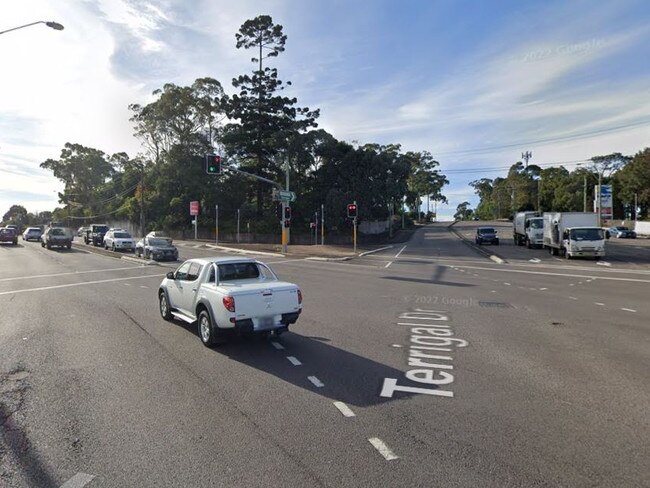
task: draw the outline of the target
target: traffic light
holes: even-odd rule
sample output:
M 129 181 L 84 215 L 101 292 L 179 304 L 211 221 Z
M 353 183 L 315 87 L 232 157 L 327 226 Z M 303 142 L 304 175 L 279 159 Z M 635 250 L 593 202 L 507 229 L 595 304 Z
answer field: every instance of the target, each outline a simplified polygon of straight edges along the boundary
M 290 220 L 291 218 L 291 209 L 289 206 L 285 206 L 284 211 L 284 219 L 286 220 Z
M 283 224 L 285 228 L 289 228 L 290 226 L 290 219 L 285 219 L 283 223 Z
M 354 204 L 348 204 L 347 207 L 347 214 L 348 218 L 357 218 L 357 205 L 353 203 Z
M 221 157 L 218 155 L 205 155 L 205 170 L 207 174 L 221 174 Z

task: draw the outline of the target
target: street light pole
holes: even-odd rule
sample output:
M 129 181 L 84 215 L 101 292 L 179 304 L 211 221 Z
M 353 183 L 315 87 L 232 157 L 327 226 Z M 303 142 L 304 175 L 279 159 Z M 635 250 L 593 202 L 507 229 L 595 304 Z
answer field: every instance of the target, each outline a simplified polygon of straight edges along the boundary
M 24 28 L 42 23 L 51 28 L 55 30 L 63 30 L 64 26 L 60 23 L 49 21 L 39 21 L 30 23 L 2 31 L 0 31 L 0 35 L 6 33 Z

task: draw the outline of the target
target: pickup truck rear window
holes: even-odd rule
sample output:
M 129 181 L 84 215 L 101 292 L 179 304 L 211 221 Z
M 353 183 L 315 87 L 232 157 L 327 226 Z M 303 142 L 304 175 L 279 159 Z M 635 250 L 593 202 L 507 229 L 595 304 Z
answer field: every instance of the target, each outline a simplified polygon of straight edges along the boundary
M 259 278 L 260 274 L 258 267 L 255 263 L 227 263 L 227 264 L 218 264 L 219 278 L 220 281 L 229 281 L 249 279 L 255 279 Z

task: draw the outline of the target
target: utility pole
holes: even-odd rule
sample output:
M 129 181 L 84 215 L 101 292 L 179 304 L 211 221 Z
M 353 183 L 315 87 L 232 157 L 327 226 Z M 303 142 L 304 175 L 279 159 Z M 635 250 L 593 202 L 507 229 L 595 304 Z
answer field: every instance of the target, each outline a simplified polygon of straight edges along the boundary
M 321 204 L 321 245 L 324 245 L 324 204 Z
M 537 180 L 537 212 L 541 212 L 541 206 L 540 201 L 541 203 L 540 192 L 540 186 L 541 178 L 540 176 Z
M 582 176 L 584 177 L 583 196 L 583 212 L 587 213 L 587 175 L 585 174 Z
M 636 192 L 634 195 L 634 220 L 636 223 L 637 219 L 637 215 L 638 201 L 638 196 Z
M 240 210 L 238 207 L 237 212 L 237 241 L 239 244 L 240 240 Z
M 532 152 L 528 151 L 527 151 L 521 155 L 522 159 L 525 160 L 525 166 L 527 169 L 528 165 L 529 159 L 532 158 Z
M 144 217 L 144 190 L 145 192 L 144 183 L 144 163 L 141 163 L 140 168 L 141 172 L 140 193 L 140 232 L 142 237 L 146 236 L 145 235 L 145 231 L 144 226 L 145 228 Z
M 601 205 L 602 189 L 601 187 L 602 183 L 602 171 L 598 171 L 598 195 L 597 199 L 598 205 L 598 227 L 601 227 L 602 223 L 601 221 L 602 211 Z
M 215 244 L 218 245 L 219 239 L 219 208 L 217 204 L 215 207 Z

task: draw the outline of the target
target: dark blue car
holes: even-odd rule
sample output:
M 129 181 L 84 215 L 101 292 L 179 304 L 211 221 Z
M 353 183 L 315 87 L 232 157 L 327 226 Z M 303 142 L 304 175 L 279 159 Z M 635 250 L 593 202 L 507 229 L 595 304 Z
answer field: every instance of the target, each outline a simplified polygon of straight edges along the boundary
M 475 242 L 477 245 L 481 245 L 485 243 L 491 243 L 489 244 L 499 245 L 499 239 L 496 232 L 494 228 L 490 227 L 478 227 L 476 233 Z

